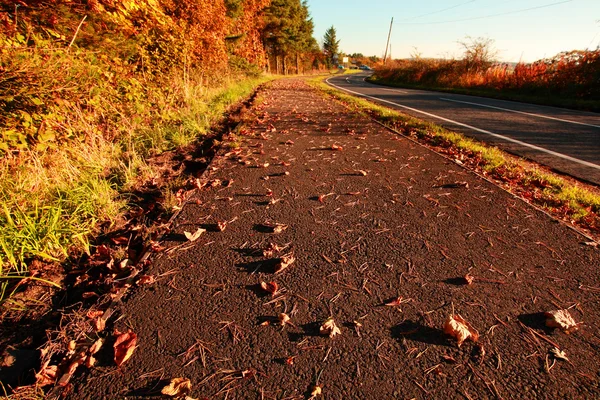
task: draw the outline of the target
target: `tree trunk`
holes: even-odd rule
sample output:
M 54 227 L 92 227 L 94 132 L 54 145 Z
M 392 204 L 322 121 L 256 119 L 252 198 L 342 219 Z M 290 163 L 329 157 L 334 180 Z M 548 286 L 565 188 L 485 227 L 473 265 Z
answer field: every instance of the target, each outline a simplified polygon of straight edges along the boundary
M 280 74 L 280 65 L 279 56 L 276 56 L 276 74 Z
M 286 59 L 287 58 L 285 54 L 283 57 L 283 74 L 286 75 L 288 74 L 287 64 Z
M 300 68 L 300 56 L 297 52 L 296 54 L 296 74 L 300 75 L 299 74 L 301 73 Z

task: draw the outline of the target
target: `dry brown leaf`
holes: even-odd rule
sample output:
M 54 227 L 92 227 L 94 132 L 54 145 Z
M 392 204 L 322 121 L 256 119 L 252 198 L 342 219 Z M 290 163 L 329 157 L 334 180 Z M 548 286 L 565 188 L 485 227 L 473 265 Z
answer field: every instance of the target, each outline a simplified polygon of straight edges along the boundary
M 384 304 L 386 306 L 399 306 L 405 302 L 407 301 L 403 301 L 403 297 L 401 296 L 398 297 Z
M 285 270 L 286 269 L 295 262 L 295 258 L 292 253 L 285 255 L 279 259 L 279 261 L 275 269 L 275 273 L 279 273 Z
M 41 368 L 39 372 L 35 374 L 36 381 L 36 385 L 42 387 L 54 384 L 57 378 L 58 366 L 54 365 L 48 365 L 51 360 L 47 360 Z
M 200 228 L 198 228 L 196 232 L 192 234 L 192 233 L 185 231 L 184 234 L 189 241 L 192 242 L 196 241 L 202 234 L 206 232 L 206 229 Z
M 294 361 L 296 357 L 297 356 L 291 356 L 287 358 L 286 357 L 285 363 L 288 365 L 294 365 Z
M 284 326 L 287 324 L 294 326 L 296 326 L 291 322 L 291 318 L 285 313 L 280 313 L 278 317 L 280 325 L 283 326 Z
M 223 232 L 226 228 L 228 223 L 225 221 L 218 221 L 217 223 L 217 227 L 218 231 Z
M 94 328 L 96 332 L 100 332 L 104 330 L 106 326 L 106 320 L 103 315 L 99 317 L 97 317 L 93 322 Z
M 260 285 L 263 290 L 267 292 L 273 296 L 277 294 L 279 290 L 279 288 L 278 284 L 274 281 L 266 283 L 267 282 L 261 282 Z
M 321 325 L 320 330 L 320 334 L 329 336 L 331 338 L 339 334 L 341 334 L 341 331 L 334 321 L 333 317 L 330 317 Z
M 136 347 L 137 340 L 137 336 L 134 332 L 130 331 L 124 333 L 120 333 L 117 331 L 116 333 L 117 337 L 114 344 L 114 360 L 117 366 L 120 366 L 131 357 Z
M 318 396 L 322 394 L 322 387 L 317 385 L 315 386 L 314 386 L 311 392 L 311 396 L 314 397 Z
M 557 359 L 563 360 L 565 361 L 569 361 L 568 357 L 566 356 L 566 352 L 562 351 L 561 350 L 557 348 L 554 348 L 550 350 L 550 353 Z
M 137 283 L 139 285 L 143 285 L 152 284 L 156 282 L 156 280 L 154 276 L 152 275 L 142 275 L 138 278 Z
M 178 398 L 186 396 L 191 392 L 192 386 L 190 380 L 186 378 L 173 378 L 168 385 L 164 387 L 161 391 L 161 393 L 167 396 Z
M 62 386 L 66 386 L 79 366 L 83 364 L 85 361 L 85 355 L 76 358 L 75 360 L 71 361 L 66 370 L 59 380 L 58 379 L 57 385 Z
M 89 349 L 88 351 L 90 355 L 93 355 L 97 353 L 101 348 L 104 342 L 103 339 L 98 339 Z
M 464 277 L 465 282 L 466 280 L 467 285 L 471 285 L 474 282 L 475 278 L 475 277 L 469 274 L 466 274 Z
M 336 144 L 334 144 L 331 146 L 331 150 L 336 151 L 342 151 L 343 149 L 343 147 Z
M 573 319 L 568 310 L 563 309 L 561 310 L 556 310 L 550 311 L 545 313 L 546 318 L 546 326 L 561 329 L 568 334 L 579 329 L 580 322 L 578 323 Z
M 363 176 L 367 176 L 368 173 L 366 171 L 362 170 L 358 170 L 357 172 L 358 174 Z
M 448 316 L 445 322 L 443 329 L 444 333 L 453 337 L 457 340 L 458 347 L 460 347 L 465 340 L 469 339 L 475 342 L 479 340 L 479 335 L 478 331 L 474 329 L 471 325 L 458 314 Z

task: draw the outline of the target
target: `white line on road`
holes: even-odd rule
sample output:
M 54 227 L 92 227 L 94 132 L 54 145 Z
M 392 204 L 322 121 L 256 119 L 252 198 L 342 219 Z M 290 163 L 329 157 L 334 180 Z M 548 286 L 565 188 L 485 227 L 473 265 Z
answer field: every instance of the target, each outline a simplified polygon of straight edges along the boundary
M 380 90 L 395 92 L 404 93 L 402 94 L 407 94 L 408 92 L 400 90 L 394 89 L 387 89 L 383 88 Z
M 600 165 L 595 164 L 590 162 L 578 159 L 567 155 L 550 150 L 534 145 L 511 138 L 469 125 L 433 114 L 420 110 L 386 100 L 367 95 L 344 88 L 343 88 L 331 83 L 328 78 L 326 82 L 332 86 L 341 90 L 367 98 L 397 106 L 408 110 L 429 116 L 435 118 L 482 133 L 513 143 L 529 148 L 564 159 L 599 170 L 600 170 Z
M 494 109 L 516 113 L 531 116 L 563 122 L 568 123 L 596 128 L 600 128 L 600 126 L 598 125 L 589 124 L 585 123 L 558 118 L 539 114 L 526 112 L 510 109 L 478 103 L 463 101 L 440 97 L 439 99 L 445 101 L 467 104 L 482 107 Z

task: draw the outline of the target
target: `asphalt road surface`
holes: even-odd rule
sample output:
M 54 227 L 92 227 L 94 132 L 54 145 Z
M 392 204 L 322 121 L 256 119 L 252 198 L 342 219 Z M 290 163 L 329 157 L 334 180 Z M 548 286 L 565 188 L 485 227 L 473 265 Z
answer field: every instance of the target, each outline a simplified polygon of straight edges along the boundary
M 486 98 L 430 91 L 384 87 L 366 82 L 369 72 L 360 74 L 335 76 L 327 80 L 329 84 L 352 94 L 358 95 L 422 119 L 440 124 L 447 128 L 496 146 L 504 150 L 537 162 L 558 171 L 595 184 L 600 185 L 600 114 Z

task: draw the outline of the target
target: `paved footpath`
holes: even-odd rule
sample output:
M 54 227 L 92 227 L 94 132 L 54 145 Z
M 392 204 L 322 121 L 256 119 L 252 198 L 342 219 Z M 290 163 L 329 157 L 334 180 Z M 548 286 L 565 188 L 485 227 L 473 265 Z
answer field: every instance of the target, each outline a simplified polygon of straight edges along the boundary
M 300 80 L 275 81 L 260 94 L 265 101 L 255 109 L 257 117 L 243 129 L 241 142 L 226 143 L 202 180 L 209 185 L 198 191 L 178 216 L 164 252 L 153 254 L 149 274 L 161 277 L 157 283 L 135 288 L 119 309 L 115 328 L 137 332 L 139 348 L 121 368 L 113 367 L 111 345 L 99 358 L 98 367 L 74 384 L 73 399 L 159 398 L 161 388 L 173 377 L 190 378 L 193 398 L 224 399 L 309 399 L 316 385 L 323 389 L 315 398 L 332 399 L 543 399 L 600 398 L 600 250 L 581 244 L 586 239 L 474 174 L 322 96 Z M 461 347 L 441 330 L 445 320 L 454 310 L 480 332 L 479 342 L 465 341 Z M 544 312 L 567 307 L 580 327 L 570 334 L 545 327 Z M 332 316 L 342 332 L 333 338 L 321 335 L 319 327 Z M 280 291 L 274 297 L 260 289 L 260 282 L 277 282 Z M 200 227 L 208 230 L 194 242 L 185 241 L 184 231 L 194 232 Z M 283 256 L 292 253 L 296 261 L 277 274 Z M 561 360 L 550 352 L 556 346 L 570 361 Z M 278 322 L 281 312 L 292 319 L 282 327 Z M 273 232 L 274 223 L 288 226 L 279 233 Z M 467 286 L 464 275 L 474 276 L 474 282 Z M 384 305 L 401 296 L 397 306 Z M 220 232 L 218 222 L 228 222 Z

